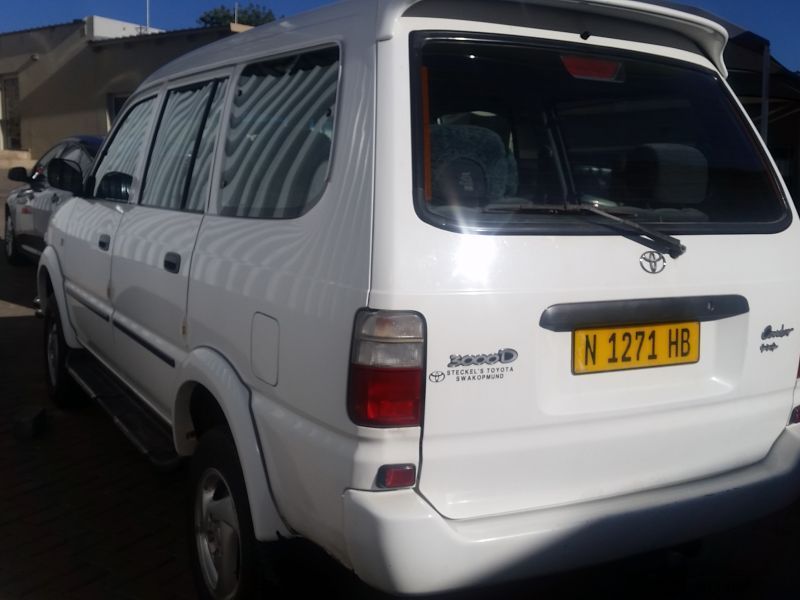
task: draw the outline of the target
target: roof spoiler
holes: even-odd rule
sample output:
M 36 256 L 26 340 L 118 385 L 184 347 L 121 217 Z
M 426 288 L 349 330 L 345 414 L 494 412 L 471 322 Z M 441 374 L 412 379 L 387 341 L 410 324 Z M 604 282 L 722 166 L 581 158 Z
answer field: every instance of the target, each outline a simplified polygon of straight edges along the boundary
M 514 0 L 519 3 L 572 10 L 626 20 L 659 27 L 679 33 L 696 43 L 724 77 L 728 76 L 723 54 L 728 41 L 728 31 L 720 24 L 709 19 L 668 7 L 635 0 Z M 377 30 L 378 41 L 391 39 L 396 21 L 413 5 L 425 0 L 381 0 Z

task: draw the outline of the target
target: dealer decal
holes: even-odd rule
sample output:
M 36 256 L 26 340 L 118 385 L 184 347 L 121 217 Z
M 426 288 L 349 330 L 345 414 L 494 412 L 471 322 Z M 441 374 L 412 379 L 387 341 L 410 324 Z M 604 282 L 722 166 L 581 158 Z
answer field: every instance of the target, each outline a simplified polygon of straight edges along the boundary
M 781 339 L 790 336 L 794 330 L 794 328 L 786 328 L 783 323 L 779 329 L 775 329 L 770 325 L 766 326 L 761 335 L 761 339 L 764 343 L 760 344 L 760 351 L 762 354 L 766 352 L 773 353 L 779 348 L 779 345 L 773 341 L 768 343 L 769 340 Z
M 428 378 L 431 383 L 440 383 L 448 379 L 453 379 L 457 382 L 471 382 L 501 380 L 514 372 L 514 367 L 510 365 L 518 359 L 518 352 L 510 348 L 501 348 L 496 353 L 482 354 L 451 354 L 446 371 L 438 370 L 431 373 Z

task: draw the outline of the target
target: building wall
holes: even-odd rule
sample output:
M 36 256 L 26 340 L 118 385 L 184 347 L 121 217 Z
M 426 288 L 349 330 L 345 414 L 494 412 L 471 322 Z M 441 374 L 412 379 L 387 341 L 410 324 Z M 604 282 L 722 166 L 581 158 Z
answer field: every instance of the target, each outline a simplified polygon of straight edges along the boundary
M 61 138 L 77 134 L 106 135 L 110 124 L 109 107 L 112 96 L 127 96 L 152 72 L 167 62 L 196 48 L 231 34 L 231 29 L 190 30 L 98 41 L 92 37 L 98 33 L 114 32 L 118 35 L 129 35 L 136 25 L 91 18 L 79 21 L 52 27 L 0 35 L 0 78 L 17 76 L 19 84 L 19 116 L 21 124 L 21 146 L 36 158 Z
M 75 46 L 82 44 L 84 25 L 83 20 L 50 27 L 12 33 L 0 36 L 0 78 L 2 82 L 2 135 L 0 135 L 0 148 L 13 148 L 26 147 L 21 143 L 20 126 L 21 97 L 24 92 L 25 83 L 30 77 L 31 70 L 36 71 L 42 58 L 48 62 L 60 52 L 73 53 Z

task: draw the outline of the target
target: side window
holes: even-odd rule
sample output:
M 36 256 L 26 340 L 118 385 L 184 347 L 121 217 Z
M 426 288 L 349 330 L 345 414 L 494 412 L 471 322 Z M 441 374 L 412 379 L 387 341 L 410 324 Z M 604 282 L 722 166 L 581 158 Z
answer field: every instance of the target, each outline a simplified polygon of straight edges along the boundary
M 146 134 L 155 105 L 155 96 L 137 104 L 126 114 L 109 145 L 105 150 L 96 169 L 92 179 L 93 197 L 127 201 L 129 190 L 139 158 L 144 147 Z
M 224 92 L 224 82 L 211 81 L 188 87 L 172 90 L 168 94 L 161 116 L 148 164 L 141 197 L 141 204 L 175 210 L 186 208 L 193 211 L 202 211 L 204 207 L 208 181 L 210 174 L 209 170 Z
M 82 145 L 72 145 L 67 147 L 63 154 L 61 156 L 62 159 L 76 164 L 80 167 L 82 173 L 88 172 L 92 164 L 93 158 Z
M 31 172 L 31 179 L 36 182 L 43 182 L 46 178 L 46 174 L 47 166 L 51 159 L 57 156 L 61 152 L 64 147 L 64 144 L 58 144 L 46 152 L 35 165 Z
M 222 112 L 228 81 L 223 81 L 218 83 L 216 91 L 211 102 L 206 121 L 200 132 L 200 139 L 198 140 L 194 168 L 190 175 L 190 183 L 185 205 L 186 210 L 194 212 L 203 212 L 208 195 L 213 165 L 213 154 L 222 117 Z
M 227 216 L 282 219 L 298 217 L 311 208 L 320 198 L 325 186 L 331 154 L 339 68 L 339 48 L 329 48 L 296 56 L 248 65 L 238 79 L 225 142 L 219 213 Z

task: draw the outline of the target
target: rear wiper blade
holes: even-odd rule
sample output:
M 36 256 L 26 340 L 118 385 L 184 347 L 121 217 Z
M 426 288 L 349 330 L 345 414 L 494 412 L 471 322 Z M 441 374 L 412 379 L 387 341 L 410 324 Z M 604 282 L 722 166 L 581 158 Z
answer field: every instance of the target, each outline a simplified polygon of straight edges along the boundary
M 633 220 L 619 216 L 588 203 L 568 203 L 564 204 L 517 204 L 497 205 L 484 207 L 484 212 L 493 213 L 529 213 L 576 214 L 584 212 L 590 212 L 622 226 L 633 230 L 654 242 L 662 244 L 666 252 L 671 258 L 676 259 L 686 252 L 686 248 L 679 239 L 658 231 L 654 228 L 643 225 Z
M 621 217 L 598 207 L 592 204 L 568 204 L 566 210 L 579 212 L 586 211 L 601 216 L 614 222 L 628 227 L 649 238 L 654 241 L 663 243 L 667 252 L 671 258 L 676 259 L 686 252 L 686 246 L 682 244 L 680 240 L 672 236 L 663 233 L 651 227 L 645 226 L 633 220 Z

